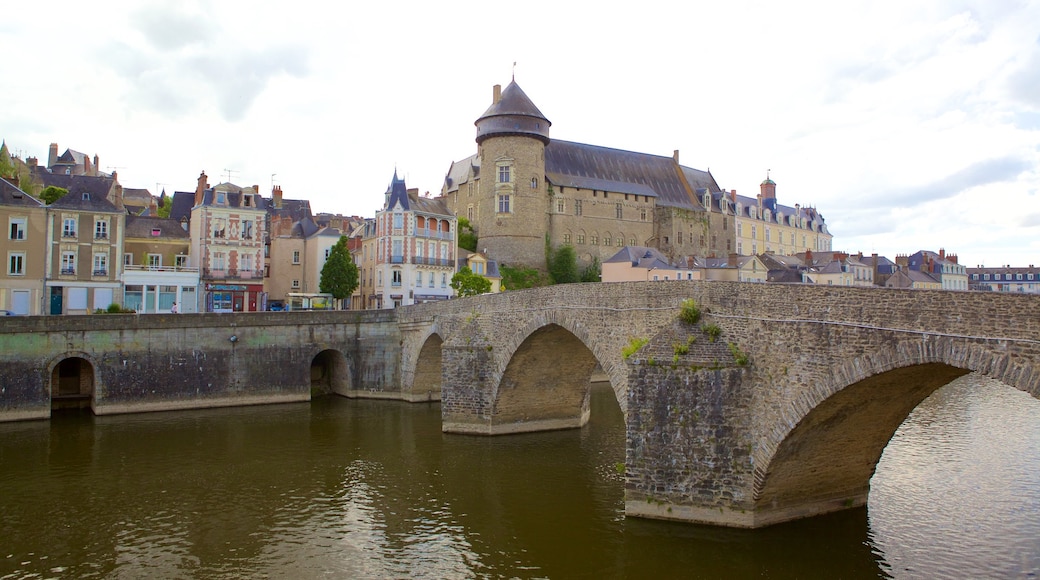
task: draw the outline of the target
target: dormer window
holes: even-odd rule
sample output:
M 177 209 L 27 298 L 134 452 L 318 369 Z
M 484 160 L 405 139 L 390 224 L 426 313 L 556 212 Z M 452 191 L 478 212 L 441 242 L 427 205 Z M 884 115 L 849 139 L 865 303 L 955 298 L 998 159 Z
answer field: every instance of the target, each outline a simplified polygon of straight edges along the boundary
M 243 206 L 246 207 L 252 207 L 253 203 L 252 202 L 253 195 L 245 195 L 243 198 Z
M 217 192 L 216 195 L 216 203 L 222 205 L 226 204 L 226 197 L 224 192 Z
M 82 200 L 86 201 L 90 200 L 90 194 L 86 192 L 83 192 L 82 195 Z

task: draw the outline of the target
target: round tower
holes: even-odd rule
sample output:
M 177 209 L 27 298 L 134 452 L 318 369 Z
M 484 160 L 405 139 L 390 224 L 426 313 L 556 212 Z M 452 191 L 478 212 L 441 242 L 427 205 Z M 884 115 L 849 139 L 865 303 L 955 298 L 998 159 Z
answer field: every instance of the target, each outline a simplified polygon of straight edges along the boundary
M 545 237 L 548 232 L 548 200 L 545 181 L 545 147 L 549 142 L 549 128 L 551 124 L 513 80 L 503 91 L 499 85 L 494 86 L 493 103 L 475 122 L 480 166 L 479 190 L 474 225 L 479 237 L 478 251 L 486 251 L 491 259 L 510 266 L 526 265 L 540 269 L 545 268 Z

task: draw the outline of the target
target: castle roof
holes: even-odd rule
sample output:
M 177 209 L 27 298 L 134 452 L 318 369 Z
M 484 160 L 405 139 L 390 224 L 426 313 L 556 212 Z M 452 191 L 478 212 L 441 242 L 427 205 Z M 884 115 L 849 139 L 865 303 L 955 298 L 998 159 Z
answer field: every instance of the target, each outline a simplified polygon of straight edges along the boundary
M 692 196 L 693 190 L 705 188 L 711 191 L 719 191 L 719 187 L 710 173 L 678 165 L 673 157 L 633 152 L 554 139 L 545 147 L 545 163 L 546 177 L 555 185 L 652 196 L 656 197 L 658 205 L 691 209 L 701 208 L 700 203 Z
M 505 88 L 490 107 L 476 120 L 478 144 L 491 135 L 525 135 L 537 138 L 547 143 L 549 139 L 549 128 L 551 124 L 513 79 Z

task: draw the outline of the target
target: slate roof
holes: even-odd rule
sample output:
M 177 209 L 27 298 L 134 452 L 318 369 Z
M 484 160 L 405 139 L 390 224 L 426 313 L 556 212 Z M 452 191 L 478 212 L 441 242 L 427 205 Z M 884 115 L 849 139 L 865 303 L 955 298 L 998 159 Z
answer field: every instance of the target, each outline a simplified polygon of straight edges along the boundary
M 13 183 L 4 179 L 0 178 L 0 205 L 9 206 L 43 207 L 43 202 L 24 192 Z
M 514 80 L 503 89 L 497 102 L 493 103 L 474 123 L 478 127 L 476 140 L 478 144 L 491 135 L 523 135 L 536 138 L 545 143 L 549 143 L 549 128 L 551 124 Z
M 46 185 L 54 185 L 67 189 L 68 193 L 49 206 L 53 208 L 87 211 L 116 212 L 124 212 L 121 199 L 109 199 L 109 194 L 112 190 L 115 183 L 111 177 L 78 175 L 51 175 L 56 179 L 45 181 Z
M 475 154 L 462 160 L 452 163 L 445 178 L 446 192 L 458 191 L 460 184 L 468 182 L 479 177 L 480 167 L 480 158 L 478 154 Z
M 702 208 L 702 204 L 691 195 L 697 189 L 705 188 L 711 191 L 718 191 L 719 187 L 710 173 L 678 165 L 672 157 L 647 154 L 553 139 L 545 148 L 545 163 L 546 177 L 555 185 L 605 190 L 613 192 L 655 196 L 660 206 L 694 209 Z M 689 191 L 679 174 L 680 169 L 690 187 Z
M 603 263 L 629 263 L 632 267 L 636 267 L 644 269 L 673 269 L 677 267 L 672 265 L 664 255 L 658 249 L 642 246 L 625 246 Z
M 190 239 L 190 233 L 182 227 L 179 220 L 170 218 L 163 218 L 148 216 L 138 216 L 130 215 L 126 217 L 125 238 L 155 238 L 185 240 Z M 159 235 L 154 235 L 153 230 L 159 230 Z
M 194 204 L 194 192 L 175 191 L 172 197 L 172 205 L 169 218 L 178 220 L 185 219 L 190 220 L 191 214 L 191 210 Z

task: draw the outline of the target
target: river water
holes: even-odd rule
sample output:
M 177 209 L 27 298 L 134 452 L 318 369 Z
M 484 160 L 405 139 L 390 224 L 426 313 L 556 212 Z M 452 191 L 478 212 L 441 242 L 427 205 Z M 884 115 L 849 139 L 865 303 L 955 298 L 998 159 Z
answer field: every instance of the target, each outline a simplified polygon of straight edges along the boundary
M 917 408 L 887 448 L 874 476 L 867 508 L 752 531 L 623 518 L 624 424 L 609 388 L 594 388 L 591 422 L 582 429 L 491 438 L 441 434 L 438 405 L 327 397 L 303 404 L 101 417 L 86 414 L 56 415 L 50 422 L 0 423 L 0 578 L 886 578 L 1036 578 L 1040 567 L 1040 400 L 972 374 L 942 389 Z

